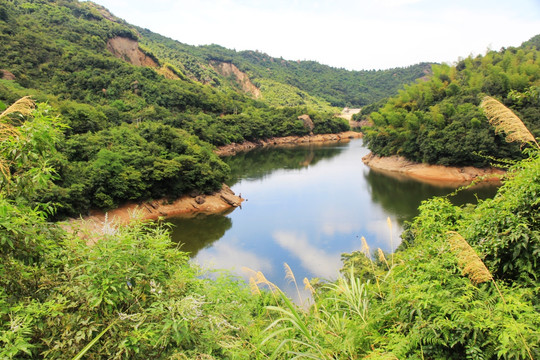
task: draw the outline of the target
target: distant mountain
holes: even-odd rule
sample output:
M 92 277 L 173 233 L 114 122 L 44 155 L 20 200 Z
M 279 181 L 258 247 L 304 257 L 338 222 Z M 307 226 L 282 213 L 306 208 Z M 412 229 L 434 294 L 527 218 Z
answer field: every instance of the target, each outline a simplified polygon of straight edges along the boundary
M 305 100 L 309 96 L 316 97 L 336 107 L 360 107 L 396 94 L 404 85 L 431 74 L 431 64 L 423 63 L 407 67 L 385 70 L 353 71 L 335 68 L 312 61 L 292 61 L 272 57 L 264 53 L 253 51 L 243 51 L 237 52 L 218 45 L 198 46 L 187 45 L 152 32 L 146 29 L 137 28 L 141 37 L 141 43 L 155 54 L 181 69 L 189 77 L 197 81 L 214 85 L 242 89 L 246 80 L 238 78 L 238 72 L 258 88 L 257 98 L 272 105 L 301 105 L 314 103 L 314 99 Z M 236 74 L 223 70 L 224 65 L 234 67 Z M 246 91 L 253 94 L 251 90 Z

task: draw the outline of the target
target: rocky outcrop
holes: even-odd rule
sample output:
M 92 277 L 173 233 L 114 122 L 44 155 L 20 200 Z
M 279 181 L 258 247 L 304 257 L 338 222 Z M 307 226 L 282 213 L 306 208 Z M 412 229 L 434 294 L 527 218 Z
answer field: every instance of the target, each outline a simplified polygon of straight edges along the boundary
M 213 152 L 220 156 L 230 156 L 242 151 L 247 151 L 258 147 L 262 147 L 280 145 L 284 145 L 301 144 L 323 142 L 334 142 L 347 141 L 356 138 L 361 138 L 362 134 L 358 132 L 349 131 L 336 134 L 325 134 L 302 136 L 298 136 L 278 137 L 261 140 L 255 142 L 247 141 L 240 143 L 233 143 L 220 147 Z
M 107 43 L 107 48 L 113 55 L 130 63 L 137 66 L 144 66 L 156 68 L 159 66 L 156 61 L 146 54 L 140 49 L 137 41 L 129 38 L 123 37 L 114 37 L 116 38 L 109 39 Z
M 243 92 L 250 94 L 255 98 L 260 98 L 261 92 L 251 81 L 248 75 L 237 68 L 234 64 L 226 62 L 222 62 L 212 61 L 211 64 L 216 71 L 223 76 L 229 78 L 234 78 L 234 80 L 241 88 Z
M 351 108 L 345 107 L 339 116 L 347 120 L 351 121 L 353 116 L 354 115 L 360 113 L 361 109 L 362 108 Z
M 502 170 L 494 168 L 488 168 L 484 169 L 467 166 L 468 167 L 454 167 L 416 163 L 410 161 L 400 156 L 381 157 L 371 153 L 362 158 L 362 161 L 371 168 L 378 171 L 399 173 L 410 177 L 429 182 L 436 183 L 452 183 L 456 185 L 463 184 L 467 184 L 475 180 L 490 181 L 500 181 L 501 177 L 505 172 Z
M 225 212 L 241 205 L 244 199 L 236 195 L 227 185 L 223 184 L 222 189 L 210 195 L 203 195 L 196 193 L 184 196 L 173 201 L 166 199 L 155 200 L 138 203 L 129 203 L 112 210 L 106 212 L 102 211 L 92 211 L 90 215 L 78 220 L 74 219 L 65 224 L 65 228 L 69 231 L 76 231 L 82 233 L 101 235 L 110 227 L 127 224 L 131 221 L 136 220 L 154 220 L 161 217 L 184 216 L 190 216 L 200 213 L 212 214 Z M 90 236 L 92 242 L 95 236 Z
M 309 115 L 305 114 L 298 116 L 298 119 L 302 121 L 305 128 L 310 131 L 310 134 L 312 134 L 312 130 L 314 129 L 314 124 L 312 120 Z
M 9 80 L 16 80 L 16 76 L 12 73 L 6 70 L 0 69 L 0 79 Z

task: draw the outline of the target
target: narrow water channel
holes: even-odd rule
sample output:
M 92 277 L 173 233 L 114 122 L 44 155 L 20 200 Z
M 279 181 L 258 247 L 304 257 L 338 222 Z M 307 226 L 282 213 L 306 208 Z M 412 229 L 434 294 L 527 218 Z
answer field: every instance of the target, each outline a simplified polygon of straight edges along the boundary
M 243 267 L 263 272 L 268 279 L 292 296 L 297 291 L 285 278 L 283 263 L 290 265 L 299 283 L 304 278 L 336 279 L 341 267 L 341 254 L 360 249 L 362 235 L 372 249 L 380 248 L 388 253 L 398 247 L 404 222 L 412 220 L 422 200 L 435 196 L 442 196 L 455 191 L 454 187 L 436 186 L 409 179 L 386 175 L 370 170 L 360 159 L 369 152 L 361 139 L 345 143 L 308 145 L 289 147 L 261 148 L 223 159 L 231 166 L 232 174 L 229 184 L 236 193 L 247 199 L 242 206 L 227 214 L 168 219 L 173 225 L 173 240 L 182 244 L 182 250 L 191 252 L 193 260 L 204 267 L 230 270 L 237 275 L 249 277 Z M 454 203 L 461 204 L 493 196 L 497 188 L 492 185 L 461 192 L 451 198 Z M 387 216 L 392 220 L 392 235 L 387 224 Z

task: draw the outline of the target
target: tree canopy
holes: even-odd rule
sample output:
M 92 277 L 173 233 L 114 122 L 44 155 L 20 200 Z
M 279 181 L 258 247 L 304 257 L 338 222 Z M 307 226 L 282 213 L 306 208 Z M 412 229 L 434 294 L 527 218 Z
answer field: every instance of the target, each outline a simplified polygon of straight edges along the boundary
M 488 165 L 493 157 L 503 159 L 518 159 L 522 156 L 518 145 L 507 143 L 502 136 L 496 134 L 479 107 L 481 101 L 486 94 L 497 98 L 523 120 L 534 136 L 540 136 L 540 62 L 539 51 L 533 38 L 518 48 L 501 49 L 501 51 L 490 51 L 482 56 L 470 57 L 460 60 L 455 66 L 439 65 L 433 67 L 433 76 L 426 81 L 422 80 L 407 86 L 396 96 L 370 110 L 374 110 L 369 116 L 374 126 L 364 128 L 369 147 L 374 153 L 385 156 L 392 155 L 401 155 L 413 161 L 446 165 L 466 165 L 483 166 Z

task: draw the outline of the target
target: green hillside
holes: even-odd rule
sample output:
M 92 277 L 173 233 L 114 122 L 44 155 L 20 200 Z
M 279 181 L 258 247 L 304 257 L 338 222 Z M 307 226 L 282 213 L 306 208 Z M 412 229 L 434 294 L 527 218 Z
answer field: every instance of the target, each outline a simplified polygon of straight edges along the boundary
M 292 61 L 272 57 L 264 53 L 253 51 L 236 51 L 227 49 L 218 45 L 200 46 L 195 47 L 172 40 L 144 29 L 137 28 L 142 36 L 141 42 L 156 54 L 182 69 L 189 76 L 199 81 L 221 86 L 235 86 L 234 82 L 228 81 L 215 70 L 215 63 L 232 63 L 241 71 L 247 74 L 255 86 L 259 87 L 262 93 L 261 100 L 273 105 L 287 105 L 286 101 L 279 101 L 271 95 L 277 92 L 288 92 L 292 86 L 300 97 L 304 92 L 335 107 L 360 107 L 396 94 L 404 85 L 431 74 L 431 64 L 423 63 L 407 67 L 384 70 L 349 71 L 344 69 L 335 68 L 312 61 Z M 303 104 L 311 104 L 314 102 L 306 99 Z M 303 105 L 297 99 L 296 104 Z M 271 79 L 272 85 L 267 84 Z
M 51 104 L 66 124 L 60 155 L 53 163 L 59 177 L 47 195 L 47 199 L 60 204 L 59 214 L 83 214 L 91 208 L 111 208 L 124 201 L 167 196 L 178 196 L 192 190 L 208 192 L 218 189 L 228 174 L 227 166 L 212 153 L 212 146 L 276 136 L 307 135 L 310 131 L 297 116 L 309 114 L 314 124 L 313 133 L 329 133 L 347 130 L 348 124 L 330 112 L 300 106 L 272 107 L 239 91 L 207 85 L 183 75 L 181 70 L 163 60 L 139 43 L 136 28 L 113 17 L 106 10 L 91 3 L 59 0 L 2 2 L 0 6 L 1 77 L 0 82 L 0 110 L 24 96 L 32 95 L 35 100 Z
M 502 135 L 497 135 L 478 106 L 485 95 L 496 97 L 509 107 L 520 117 L 535 136 L 540 137 L 540 55 L 538 43 L 540 36 L 536 36 L 517 48 L 510 48 L 489 52 L 483 56 L 469 57 L 459 61 L 455 66 L 441 65 L 433 67 L 433 76 L 427 81 L 419 81 L 413 85 L 407 86 L 396 96 L 387 101 L 379 110 L 372 113 L 370 117 L 374 125 L 369 128 L 364 128 L 370 149 L 375 153 L 383 156 L 394 155 L 401 155 L 413 161 L 449 165 L 465 165 L 484 166 L 489 164 L 491 157 L 507 159 L 517 159 L 521 157 L 520 146 L 507 143 Z

